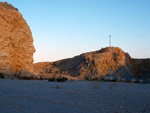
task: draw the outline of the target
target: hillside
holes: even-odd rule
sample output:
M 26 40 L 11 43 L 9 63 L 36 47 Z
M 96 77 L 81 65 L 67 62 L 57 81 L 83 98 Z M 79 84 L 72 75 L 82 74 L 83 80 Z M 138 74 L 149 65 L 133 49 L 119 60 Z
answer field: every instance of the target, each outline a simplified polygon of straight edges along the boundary
M 150 61 L 149 59 L 145 60 L 132 59 L 128 53 L 123 52 L 120 48 L 116 47 L 108 47 L 97 51 L 85 53 L 78 56 L 76 56 L 72 58 L 61 60 L 55 62 L 35 63 L 34 66 L 34 71 L 37 75 L 41 76 L 50 75 L 48 76 L 55 75 L 67 75 L 77 77 L 80 79 L 81 79 L 90 78 L 88 79 L 101 78 L 102 76 L 106 76 L 111 77 L 109 76 L 116 77 L 120 77 L 126 79 L 130 79 L 133 77 L 150 77 L 149 75 L 150 73 Z

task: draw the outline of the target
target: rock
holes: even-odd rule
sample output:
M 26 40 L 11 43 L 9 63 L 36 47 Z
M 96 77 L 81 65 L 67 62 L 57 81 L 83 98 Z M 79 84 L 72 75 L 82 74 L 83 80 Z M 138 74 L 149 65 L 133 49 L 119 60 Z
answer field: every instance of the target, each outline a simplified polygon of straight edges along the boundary
M 137 82 L 138 81 L 134 78 L 133 78 L 128 82 L 133 83 Z
M 109 77 L 109 79 L 108 77 L 109 81 L 113 81 L 113 77 Z
M 61 85 L 57 85 L 57 89 L 61 89 L 63 87 Z
M 145 80 L 142 79 L 138 80 L 138 83 L 144 83 L 144 81 Z
M 120 77 L 115 77 L 114 76 L 113 81 L 118 82 L 120 81 Z
M 100 78 L 101 76 L 114 75 L 112 74 L 120 75 L 120 73 L 124 73 L 124 74 L 128 73 L 132 74 L 125 68 L 124 68 L 125 66 L 128 67 L 130 66 L 130 61 L 131 59 L 129 55 L 121 50 L 120 48 L 114 47 L 108 47 L 97 51 L 86 53 L 80 55 L 69 59 L 61 60 L 51 63 L 47 64 L 46 62 L 44 68 L 43 65 L 45 64 L 41 63 L 41 69 L 40 67 L 40 63 L 38 63 L 34 64 L 34 71 L 36 72 L 39 70 L 46 74 L 47 74 L 51 73 L 56 74 L 57 71 L 57 74 L 62 73 L 66 75 L 76 76 L 82 79 L 89 78 L 94 78 L 92 77 Z M 121 67 L 122 67 L 119 74 L 117 73 L 120 68 Z M 38 69 L 37 67 L 38 64 Z M 126 72 L 127 71 L 129 72 Z
M 35 49 L 33 45 L 33 40 L 31 31 L 29 27 L 24 19 L 18 10 L 11 5 L 5 2 L 0 2 L 0 73 L 2 73 L 12 76 L 10 75 L 25 76 L 32 76 L 33 74 L 33 55 L 35 51 Z
M 132 77 L 139 78 L 141 77 L 150 78 L 150 59 L 132 59 L 128 53 L 123 52 L 120 48 L 116 47 L 107 47 L 100 50 L 92 52 L 84 53 L 78 56 L 76 56 L 72 58 L 61 60 L 55 62 L 45 63 L 35 63 L 34 66 L 34 71 L 37 72 L 41 72 L 44 74 L 61 74 L 68 75 L 72 76 L 77 77 L 82 80 L 86 79 L 91 80 L 91 78 L 100 78 L 103 76 L 105 76 L 101 79 L 105 80 L 103 79 L 110 81 L 111 78 L 107 78 L 108 76 L 115 77 L 119 77 L 112 81 L 122 81 L 120 82 L 129 81 Z
M 104 81 L 108 81 L 110 79 L 108 77 L 104 77 L 103 79 Z
M 105 82 L 106 81 L 112 81 L 113 79 L 113 77 L 107 77 L 107 76 L 103 78 Z
M 123 78 L 120 78 L 119 82 L 126 82 L 127 80 Z

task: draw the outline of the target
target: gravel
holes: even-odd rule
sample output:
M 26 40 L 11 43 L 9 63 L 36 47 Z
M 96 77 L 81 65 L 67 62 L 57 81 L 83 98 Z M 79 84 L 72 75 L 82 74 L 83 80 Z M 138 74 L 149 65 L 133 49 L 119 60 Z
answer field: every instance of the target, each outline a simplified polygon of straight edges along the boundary
M 150 84 L 125 83 L 107 82 L 85 81 L 68 81 L 63 83 L 55 82 L 49 82 L 45 80 L 42 81 L 38 80 L 8 80 L 4 79 L 4 80 L 0 79 L 0 113 L 150 113 Z M 63 88 L 57 89 L 57 85 L 59 85 Z

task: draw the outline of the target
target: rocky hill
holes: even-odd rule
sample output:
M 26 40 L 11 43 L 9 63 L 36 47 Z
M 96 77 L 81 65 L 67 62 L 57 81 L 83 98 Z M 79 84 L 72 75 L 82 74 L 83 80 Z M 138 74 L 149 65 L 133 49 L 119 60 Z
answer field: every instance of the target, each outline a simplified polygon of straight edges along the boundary
M 123 52 L 120 48 L 116 47 L 109 47 L 93 52 L 85 53 L 78 56 L 76 56 L 72 58 L 61 60 L 55 62 L 35 63 L 34 66 L 34 72 L 39 75 L 42 76 L 47 75 L 68 75 L 76 77 L 79 77 L 79 79 L 83 79 L 87 78 L 92 79 L 96 78 L 100 78 L 104 76 L 113 77 L 120 77 L 126 79 L 130 79 L 133 77 L 150 77 L 150 60 L 144 60 L 132 59 L 128 53 Z
M 35 49 L 33 45 L 33 39 L 31 31 L 28 25 L 20 13 L 17 8 L 14 7 L 6 2 L 0 2 L 0 74 L 4 74 L 6 78 L 7 77 L 40 77 L 47 78 L 51 77 L 55 75 L 56 76 L 65 75 L 78 78 L 79 79 L 98 79 L 104 77 L 119 77 L 124 78 L 128 80 L 134 77 L 141 78 L 150 78 L 150 59 L 132 59 L 128 53 L 123 52 L 120 48 L 114 47 L 108 47 L 94 52 L 90 52 L 79 55 L 72 58 L 61 60 L 55 62 L 51 62 L 35 63 L 33 66 L 33 55 L 35 51 Z
M 6 2 L 0 2 L 0 73 L 2 73 L 8 76 L 8 77 L 13 76 L 20 76 L 20 75 L 24 76 L 29 76 L 32 74 L 33 70 L 33 54 L 35 51 L 35 49 L 33 45 L 33 40 L 31 31 L 28 25 L 20 13 L 17 8 L 14 7 Z

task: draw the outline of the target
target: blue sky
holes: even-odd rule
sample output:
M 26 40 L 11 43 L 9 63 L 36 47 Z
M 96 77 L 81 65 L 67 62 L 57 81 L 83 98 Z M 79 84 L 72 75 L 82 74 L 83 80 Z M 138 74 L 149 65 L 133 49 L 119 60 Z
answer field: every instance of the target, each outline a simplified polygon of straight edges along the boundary
M 36 52 L 34 55 L 34 62 L 52 61 L 72 57 L 80 54 L 86 52 L 98 50 L 103 47 L 107 47 L 109 43 L 109 34 L 113 35 L 112 36 L 112 44 L 113 46 L 122 48 L 125 52 L 127 52 L 134 58 L 150 58 L 150 0 L 0 0 L 2 1 L 6 1 L 18 8 L 29 25 L 31 29 L 33 35 L 35 48 L 36 48 Z

